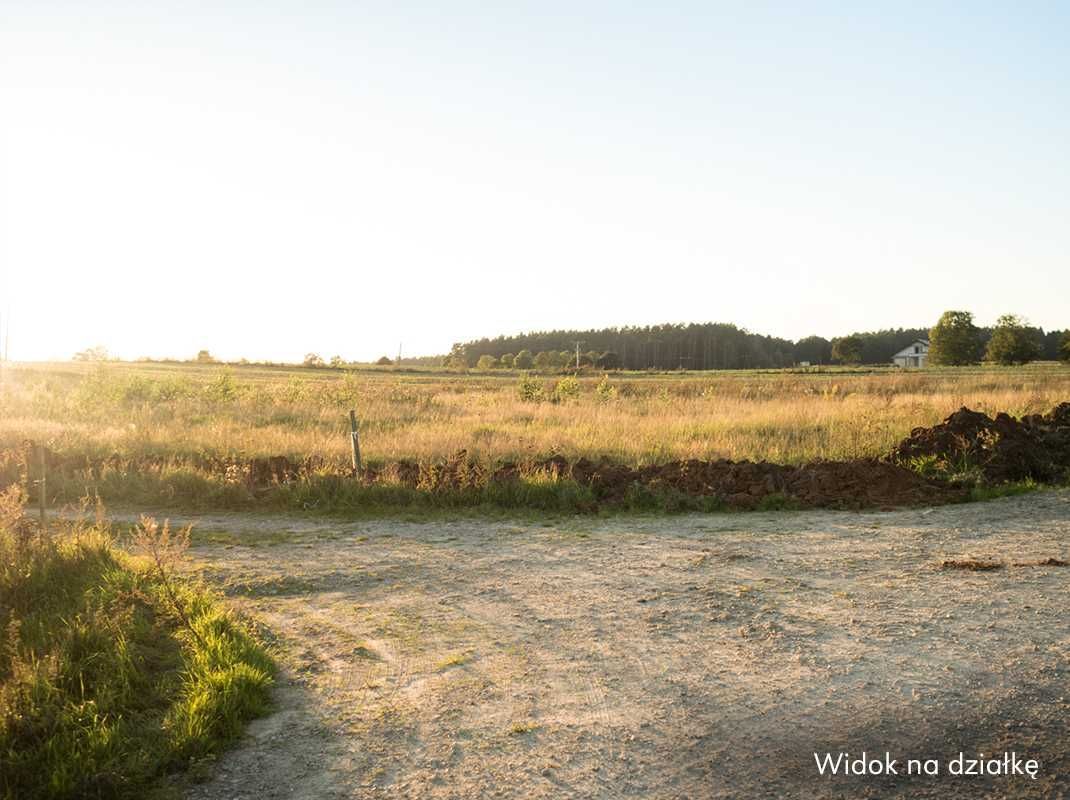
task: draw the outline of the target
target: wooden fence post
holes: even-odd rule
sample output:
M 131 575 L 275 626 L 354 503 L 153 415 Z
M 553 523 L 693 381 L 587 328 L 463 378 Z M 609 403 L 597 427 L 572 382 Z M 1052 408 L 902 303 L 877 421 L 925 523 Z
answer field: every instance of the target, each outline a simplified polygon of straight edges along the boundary
M 47 477 L 46 452 L 45 447 L 42 443 L 39 447 L 39 455 L 40 475 L 38 483 L 39 497 L 39 519 L 40 529 L 43 535 L 47 531 L 46 514 L 46 495 L 47 487 L 46 483 Z
M 363 472 L 363 467 L 360 453 L 358 431 L 356 415 L 354 410 L 350 410 L 349 414 L 352 454 L 352 467 L 355 475 L 360 476 Z

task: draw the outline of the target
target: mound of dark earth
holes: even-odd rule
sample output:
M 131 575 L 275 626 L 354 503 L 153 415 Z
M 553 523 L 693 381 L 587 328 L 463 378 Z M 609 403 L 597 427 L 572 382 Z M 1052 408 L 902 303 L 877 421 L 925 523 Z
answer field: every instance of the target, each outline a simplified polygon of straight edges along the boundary
M 424 466 L 409 462 L 396 463 L 364 477 L 370 481 L 385 479 L 429 491 L 459 490 L 494 482 L 518 481 L 525 475 L 540 473 L 573 481 L 592 489 L 599 505 L 624 505 L 632 491 L 677 492 L 688 496 L 716 498 L 729 507 L 744 509 L 758 508 L 775 498 L 787 505 L 809 508 L 888 508 L 902 505 L 952 503 L 964 498 L 964 490 L 918 474 L 900 465 L 874 459 L 845 462 L 822 461 L 796 466 L 759 462 L 719 460 L 713 461 L 687 460 L 633 468 L 604 458 L 597 462 L 582 458 L 572 463 L 562 456 L 520 464 L 508 462 L 490 472 L 462 450 L 445 462 Z
M 907 464 L 920 457 L 930 457 L 954 469 L 977 468 L 988 482 L 997 483 L 1030 479 L 1043 482 L 1057 481 L 1065 478 L 1070 468 L 1070 403 L 1062 403 L 1045 415 L 1028 415 L 1018 419 L 1005 413 L 998 413 L 994 419 L 982 413 L 964 407 L 947 417 L 943 423 L 930 428 L 917 428 L 893 450 L 890 456 L 892 463 Z

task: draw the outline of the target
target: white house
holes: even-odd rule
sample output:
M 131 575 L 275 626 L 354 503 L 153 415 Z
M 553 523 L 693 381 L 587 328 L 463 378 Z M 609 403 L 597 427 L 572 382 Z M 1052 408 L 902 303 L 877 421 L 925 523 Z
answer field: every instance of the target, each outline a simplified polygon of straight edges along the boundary
M 922 367 L 926 366 L 930 344 L 928 340 L 917 339 L 911 344 L 894 355 L 892 360 L 895 365 L 902 367 Z

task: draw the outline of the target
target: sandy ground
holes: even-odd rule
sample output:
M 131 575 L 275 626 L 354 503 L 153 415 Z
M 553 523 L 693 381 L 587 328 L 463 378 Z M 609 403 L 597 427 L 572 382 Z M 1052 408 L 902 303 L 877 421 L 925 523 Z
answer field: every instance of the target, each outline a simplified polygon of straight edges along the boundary
M 1056 491 L 978 504 L 885 513 L 750 513 L 662 518 L 574 519 L 552 524 L 464 521 L 440 523 L 344 522 L 247 515 L 201 517 L 192 554 L 197 570 L 276 635 L 285 666 L 279 682 L 276 714 L 258 721 L 190 798 L 673 798 L 1070 797 L 1070 568 L 1018 565 L 987 573 L 941 570 L 943 559 L 968 557 L 1018 561 L 1070 558 L 1070 491 Z M 959 753 L 1012 751 L 1040 762 L 1039 777 L 820 777 L 812 754 L 843 751 L 946 761 Z

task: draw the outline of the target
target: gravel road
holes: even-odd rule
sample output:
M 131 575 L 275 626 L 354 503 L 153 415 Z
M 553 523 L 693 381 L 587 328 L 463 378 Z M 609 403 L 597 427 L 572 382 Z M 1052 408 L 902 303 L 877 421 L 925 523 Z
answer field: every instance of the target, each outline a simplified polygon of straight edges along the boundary
M 568 520 L 546 523 L 470 520 L 426 523 L 350 522 L 267 515 L 211 515 L 196 519 L 193 567 L 276 636 L 283 664 L 275 713 L 252 724 L 240 744 L 222 757 L 209 780 L 193 787 L 190 800 L 213 798 L 685 798 L 1070 797 L 1070 567 L 1014 564 L 1070 558 L 1070 491 L 1058 490 L 983 503 L 884 513 L 791 512 Z M 940 776 L 821 777 L 813 753 L 863 752 L 884 757 L 939 760 Z M 977 752 L 1037 759 L 1038 775 L 987 777 L 946 775 L 949 760 L 960 752 L 973 759 Z M 1002 569 L 982 572 L 941 569 L 944 560 L 966 558 L 1005 561 Z

